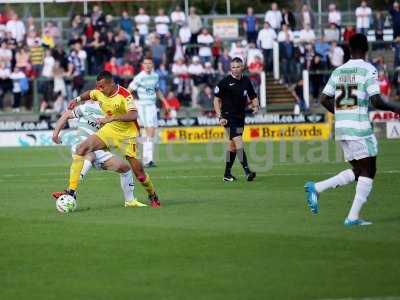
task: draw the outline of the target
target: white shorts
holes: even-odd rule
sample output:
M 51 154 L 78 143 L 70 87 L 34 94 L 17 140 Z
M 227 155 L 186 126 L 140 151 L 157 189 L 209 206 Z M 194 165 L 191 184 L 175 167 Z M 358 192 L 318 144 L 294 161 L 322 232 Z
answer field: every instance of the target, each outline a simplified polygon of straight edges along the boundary
M 97 169 L 103 169 L 103 164 L 108 160 L 113 157 L 113 154 L 111 152 L 102 150 L 96 150 L 98 151 L 94 151 L 95 157 L 95 161 L 94 159 L 93 166 Z
M 157 108 L 155 104 L 149 105 L 142 105 L 138 104 L 139 125 L 146 128 L 151 127 L 158 127 Z
M 378 152 L 378 144 L 375 135 L 374 135 L 358 140 L 341 140 L 340 142 L 344 155 L 345 161 L 359 160 L 364 158 L 377 156 Z

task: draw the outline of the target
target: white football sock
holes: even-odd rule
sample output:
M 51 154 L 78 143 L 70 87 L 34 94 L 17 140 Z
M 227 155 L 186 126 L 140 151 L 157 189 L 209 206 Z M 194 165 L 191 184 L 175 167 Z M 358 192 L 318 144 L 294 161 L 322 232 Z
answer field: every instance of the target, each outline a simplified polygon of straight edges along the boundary
M 352 221 L 355 220 L 359 219 L 359 214 L 363 205 L 367 202 L 368 197 L 372 189 L 373 179 L 366 177 L 360 177 L 359 176 L 358 181 L 356 188 L 356 192 L 351 209 L 350 210 L 347 218 Z
M 149 138 L 148 141 L 148 152 L 149 150 L 148 154 L 149 162 L 152 161 L 154 161 L 154 154 L 153 156 L 154 150 L 154 142 L 153 138 Z
M 148 148 L 148 144 L 147 137 L 143 139 L 143 144 L 142 157 L 143 155 L 142 160 L 145 165 L 146 164 L 149 162 L 148 151 L 149 153 Z
M 347 169 L 332 177 L 326 180 L 318 182 L 314 185 L 318 193 L 320 193 L 330 188 L 335 188 L 339 186 L 343 186 L 348 184 L 354 181 L 355 177 L 354 173 L 351 169 Z
M 92 166 L 92 162 L 88 160 L 84 160 L 83 168 L 82 169 L 80 175 L 80 180 L 83 180 L 84 178 L 87 174 L 88 173 Z
M 121 186 L 123 193 L 125 201 L 130 201 L 134 199 L 134 185 L 133 176 L 131 171 L 128 171 L 128 172 L 120 174 L 120 180 Z

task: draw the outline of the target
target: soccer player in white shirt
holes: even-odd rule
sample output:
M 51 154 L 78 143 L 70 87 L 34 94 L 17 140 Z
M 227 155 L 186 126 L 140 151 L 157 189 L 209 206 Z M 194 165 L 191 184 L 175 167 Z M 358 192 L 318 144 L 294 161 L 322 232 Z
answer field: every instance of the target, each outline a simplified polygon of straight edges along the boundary
M 154 70 L 154 65 L 151 57 L 148 56 L 143 59 L 143 69 L 133 80 L 129 85 L 128 89 L 137 101 L 137 105 L 139 118 L 139 123 L 141 127 L 144 127 L 146 135 L 143 144 L 143 162 L 145 167 L 155 167 L 154 158 L 154 144 L 155 132 L 158 125 L 157 111 L 156 102 L 158 97 L 163 103 L 167 110 L 169 106 L 163 94 L 159 89 L 159 76 Z
M 362 34 L 355 34 L 349 42 L 351 58 L 348 62 L 334 70 L 321 95 L 321 104 L 329 111 L 335 115 L 335 137 L 339 142 L 344 153 L 344 159 L 351 164 L 352 168 L 347 169 L 326 180 L 318 182 L 307 182 L 305 186 L 307 197 L 307 203 L 312 213 L 316 214 L 319 210 L 318 198 L 319 194 L 330 188 L 336 188 L 357 181 L 355 196 L 350 210 L 344 222 L 346 226 L 368 225 L 373 224 L 360 218 L 360 210 L 366 202 L 371 191 L 376 171 L 376 159 L 378 152 L 377 141 L 369 117 L 368 108 L 370 103 L 376 108 L 382 110 L 390 110 L 400 114 L 400 105 L 390 102 L 386 102 L 381 98 L 379 85 L 377 81 L 377 69 L 365 60 L 368 49 L 368 44 L 366 36 Z

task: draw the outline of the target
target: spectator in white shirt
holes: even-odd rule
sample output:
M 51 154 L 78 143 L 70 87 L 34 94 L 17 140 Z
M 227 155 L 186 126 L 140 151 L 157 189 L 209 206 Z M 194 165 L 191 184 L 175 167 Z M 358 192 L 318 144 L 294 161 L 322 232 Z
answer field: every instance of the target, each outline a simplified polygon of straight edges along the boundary
M 331 42 L 334 41 L 339 42 L 340 34 L 338 29 L 334 23 L 331 23 L 329 28 L 324 30 L 325 34 L 325 39 L 327 42 Z
M 19 43 L 23 42 L 26 32 L 24 23 L 20 20 L 18 19 L 18 15 L 14 12 L 12 12 L 11 17 L 11 19 L 7 22 L 6 26 L 6 30 L 11 33 L 12 38 L 13 38 Z
M 282 13 L 278 10 L 278 6 L 277 3 L 273 2 L 271 5 L 271 10 L 267 11 L 265 15 L 265 22 L 267 22 L 270 24 L 271 28 L 275 30 L 277 32 L 280 30 L 282 21 Z
M 238 57 L 245 61 L 246 55 L 247 57 L 245 45 L 246 41 L 241 41 L 239 40 L 235 42 L 237 43 L 233 43 L 229 52 L 229 55 L 231 59 Z
M 339 35 L 339 41 L 341 37 L 341 12 L 336 9 L 336 5 L 332 3 L 329 5 L 328 11 L 329 9 L 328 16 L 328 23 L 331 24 L 335 24 L 336 28 L 338 29 Z
M 304 4 L 300 15 L 300 19 L 302 27 L 305 28 L 306 24 L 310 26 L 310 28 L 314 28 L 315 22 L 314 15 L 310 8 L 307 4 Z
M 266 72 L 272 72 L 273 52 L 273 44 L 274 42 L 277 38 L 276 32 L 271 28 L 269 23 L 265 22 L 263 27 L 258 34 L 257 41 L 258 46 L 262 49 L 264 57 L 264 60 L 265 64 L 264 64 Z
M 196 13 L 196 10 L 193 6 L 192 8 L 191 6 L 190 11 L 188 18 L 188 25 L 190 29 L 191 33 L 191 38 L 190 43 L 192 44 L 196 44 L 197 42 L 197 36 L 203 27 L 201 19 Z M 193 48 L 193 53 L 197 53 L 197 49 L 195 48 Z
M 55 60 L 53 56 L 51 54 L 51 50 L 47 49 L 45 53 L 45 57 L 43 63 L 42 76 L 48 78 L 48 79 L 53 78 L 53 69 L 55 64 Z
M 314 42 L 316 38 L 314 31 L 311 28 L 310 24 L 306 24 L 304 29 L 300 31 L 299 35 L 299 39 L 301 43 L 314 43 Z
M 0 45 L 0 62 L 4 62 L 5 63 L 7 67 L 11 67 L 12 55 L 12 51 L 8 46 L 6 40 L 3 40 Z
M 138 15 L 135 16 L 134 21 L 135 19 L 136 26 L 139 31 L 140 36 L 141 40 L 141 44 L 143 47 L 146 38 L 149 32 L 148 26 L 150 22 L 150 18 L 145 12 L 144 8 L 139 8 Z
M 362 33 L 367 36 L 368 30 L 370 27 L 370 20 L 372 13 L 372 12 L 371 8 L 367 6 L 367 2 L 366 1 L 362 1 L 360 6 L 357 8 L 355 12 L 357 21 L 356 24 L 357 31 L 358 33 Z
M 166 13 L 165 12 L 163 8 L 160 8 L 158 11 L 158 16 L 156 16 L 154 20 L 156 25 L 156 31 L 160 38 L 160 39 L 161 44 L 166 44 L 166 38 L 169 33 L 169 28 L 170 20 L 168 16 L 164 14 Z
M 176 6 L 175 10 L 171 13 L 171 21 L 175 26 L 176 24 L 178 28 L 182 27 L 185 23 L 186 19 L 185 13 L 182 11 L 180 6 Z
M 179 30 L 179 31 L 178 35 L 181 41 L 182 45 L 186 45 L 189 44 L 191 37 L 191 32 L 189 27 L 186 22 Z
M 257 46 L 253 43 L 249 43 L 248 45 L 247 54 L 247 66 L 248 66 L 257 59 L 255 58 L 257 57 L 261 58 L 263 57 L 262 51 L 259 49 L 255 47 Z M 262 58 L 261 60 L 262 63 Z
M 290 30 L 288 25 L 286 24 L 285 23 L 282 27 L 282 29 L 279 33 L 277 38 L 278 42 L 285 42 L 285 41 L 289 42 L 293 42 L 294 40 L 294 36 L 292 31 Z
M 330 51 L 328 55 L 330 63 L 333 68 L 336 68 L 342 65 L 343 63 L 344 53 L 343 49 L 339 46 L 338 46 L 337 42 L 332 42 Z
M 209 33 L 207 28 L 203 28 L 201 32 L 197 37 L 197 43 L 198 43 L 200 47 L 199 51 L 199 55 L 202 62 L 203 63 L 212 61 L 211 60 L 212 53 L 211 50 L 211 45 L 213 44 L 214 40 L 214 39 L 210 33 Z
M 13 90 L 12 90 L 14 98 L 12 107 L 14 112 L 19 112 L 20 110 L 22 94 L 21 82 L 22 78 L 26 80 L 26 75 L 20 69 L 16 67 L 12 73 L 10 74 L 10 78 L 13 82 Z
M 196 100 L 197 101 L 199 91 L 199 87 L 203 82 L 204 69 L 202 65 L 198 56 L 194 56 L 191 63 L 188 68 L 188 73 L 190 74 L 192 81 L 192 106 L 195 107 L 197 106 Z

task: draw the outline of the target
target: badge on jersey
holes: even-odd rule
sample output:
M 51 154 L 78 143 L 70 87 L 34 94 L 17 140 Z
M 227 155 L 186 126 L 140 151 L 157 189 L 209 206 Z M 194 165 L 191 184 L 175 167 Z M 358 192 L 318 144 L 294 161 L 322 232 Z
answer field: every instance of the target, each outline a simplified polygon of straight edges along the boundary
M 127 109 L 128 111 L 133 110 L 137 110 L 135 102 L 132 96 L 133 95 L 129 95 L 126 99 L 127 103 Z

